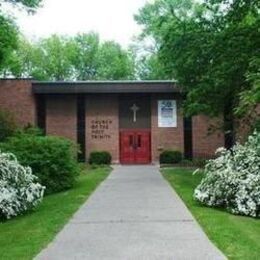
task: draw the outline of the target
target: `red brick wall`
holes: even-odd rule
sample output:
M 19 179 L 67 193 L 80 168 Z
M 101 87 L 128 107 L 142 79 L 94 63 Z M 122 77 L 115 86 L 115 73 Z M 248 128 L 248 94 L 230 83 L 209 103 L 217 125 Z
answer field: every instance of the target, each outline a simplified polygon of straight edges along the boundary
M 86 155 L 88 159 L 90 151 L 102 150 L 110 152 L 112 156 L 112 160 L 115 164 L 119 162 L 119 130 L 118 107 L 118 95 L 90 95 L 86 97 Z
M 90 151 L 99 150 L 107 150 L 112 154 L 113 162 L 119 162 L 119 135 L 118 102 L 118 95 L 88 95 L 86 99 L 86 156 L 88 157 Z M 17 123 L 23 126 L 29 123 L 34 125 L 36 121 L 36 112 L 35 99 L 32 93 L 32 88 L 31 81 L 26 79 L 20 79 L 18 80 L 0 80 L 0 107 L 14 114 Z M 77 101 L 76 96 L 70 95 L 57 95 L 53 96 L 49 95 L 46 100 L 46 133 L 48 134 L 67 137 L 74 141 L 77 141 Z M 173 96 L 165 95 L 152 95 L 151 100 L 151 129 L 152 161 L 158 161 L 160 152 L 166 149 L 176 149 L 183 152 L 184 147 L 183 126 L 183 119 L 180 107 L 180 102 L 177 103 L 178 115 L 177 128 L 158 128 L 158 108 L 157 101 L 161 99 L 178 99 Z M 193 139 L 193 153 L 194 157 L 209 157 L 213 155 L 217 147 L 224 146 L 224 134 L 218 131 L 208 135 L 208 129 L 212 123 L 218 122 L 203 115 L 193 117 L 192 121 L 193 125 L 192 137 Z M 100 134 L 94 133 L 92 127 L 103 121 L 105 121 L 109 128 L 104 131 L 102 139 L 94 136 Z
M 165 95 L 159 96 L 152 96 L 151 101 L 151 118 L 152 116 L 151 125 L 151 132 L 152 162 L 158 162 L 160 153 L 164 150 L 171 149 L 178 150 L 182 152 L 184 151 L 184 147 L 183 124 L 183 118 L 180 107 L 180 99 L 174 97 L 164 96 Z M 165 128 L 158 127 L 158 100 L 162 100 L 165 99 L 173 99 L 177 100 L 177 127 L 173 127 Z
M 15 80 L 14 78 L 9 80 L 0 80 L 0 108 L 8 111 L 13 114 L 15 119 L 20 126 L 25 126 L 29 124 L 34 125 L 36 122 L 36 110 L 35 101 L 34 97 L 32 93 L 32 85 L 30 80 L 24 79 Z
M 50 96 L 52 95 L 46 97 L 46 134 L 60 136 L 68 138 L 76 142 L 77 140 L 77 101 L 76 96 L 70 95 L 60 95 Z
M 215 154 L 215 150 L 219 147 L 223 147 L 224 145 L 224 134 L 221 130 L 217 130 L 211 133 L 208 132 L 210 126 L 217 127 L 221 125 L 222 123 L 220 118 L 212 119 L 206 116 L 202 115 L 197 115 L 199 116 L 194 116 L 192 119 L 192 124 L 193 128 L 192 132 L 193 146 L 193 156 L 194 158 L 199 157 L 204 158 L 211 157 Z

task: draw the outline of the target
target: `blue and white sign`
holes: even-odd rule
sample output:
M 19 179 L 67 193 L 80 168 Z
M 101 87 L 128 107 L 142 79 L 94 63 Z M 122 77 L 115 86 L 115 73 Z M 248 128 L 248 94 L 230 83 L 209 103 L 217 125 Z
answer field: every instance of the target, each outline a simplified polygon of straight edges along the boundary
M 176 100 L 159 100 L 158 103 L 158 126 L 161 127 L 177 127 L 177 109 Z

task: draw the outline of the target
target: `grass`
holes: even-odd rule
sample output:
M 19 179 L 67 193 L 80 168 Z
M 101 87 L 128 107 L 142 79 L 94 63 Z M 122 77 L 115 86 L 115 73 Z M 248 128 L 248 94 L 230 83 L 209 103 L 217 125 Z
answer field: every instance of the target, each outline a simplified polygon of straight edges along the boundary
M 162 170 L 163 175 L 166 178 L 182 199 L 193 215 L 202 227 L 211 241 L 230 259 L 256 260 L 260 259 L 260 220 L 247 217 L 233 215 L 221 209 L 211 208 L 203 206 L 193 199 L 193 192 L 195 188 L 200 182 L 203 174 L 192 175 L 192 170 L 184 169 L 167 168 Z
M 46 196 L 40 206 L 34 211 L 7 221 L 0 223 L 0 259 L 6 259 L 10 260 L 17 259 L 31 259 L 35 256 L 54 238 L 58 231 L 60 231 L 73 214 L 86 200 L 95 189 L 108 175 L 110 168 L 99 168 L 97 169 L 83 171 L 73 189 L 52 195 Z

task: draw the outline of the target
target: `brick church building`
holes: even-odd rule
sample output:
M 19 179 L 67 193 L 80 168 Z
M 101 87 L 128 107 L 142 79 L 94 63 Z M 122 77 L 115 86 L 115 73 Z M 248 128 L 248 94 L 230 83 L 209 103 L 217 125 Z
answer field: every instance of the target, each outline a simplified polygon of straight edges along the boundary
M 82 150 L 81 159 L 87 160 L 91 151 L 99 151 L 104 150 L 110 152 L 114 163 L 158 163 L 159 155 L 163 150 L 173 149 L 181 151 L 186 158 L 208 157 L 213 156 L 216 148 L 224 145 L 224 136 L 222 132 L 216 131 L 209 135 L 208 130 L 213 120 L 203 115 L 199 115 L 192 118 L 184 118 L 181 107 L 184 96 L 174 81 L 96 81 L 74 82 L 48 82 L 34 81 L 30 79 L 1 79 L 0 84 L 0 108 L 11 112 L 20 126 L 25 126 L 29 124 L 42 128 L 47 135 L 63 136 L 72 140 L 79 144 Z

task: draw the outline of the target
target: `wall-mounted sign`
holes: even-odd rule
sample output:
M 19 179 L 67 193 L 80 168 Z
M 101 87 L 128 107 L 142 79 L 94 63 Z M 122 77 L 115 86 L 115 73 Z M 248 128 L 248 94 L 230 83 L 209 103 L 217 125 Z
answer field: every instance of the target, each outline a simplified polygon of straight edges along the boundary
M 177 127 L 177 109 L 176 100 L 159 100 L 158 103 L 158 126 L 161 127 Z
M 107 120 L 92 120 L 91 123 L 91 138 L 94 139 L 110 139 L 111 137 L 108 131 L 110 128 L 111 123 L 112 125 L 112 120 L 105 119 Z

